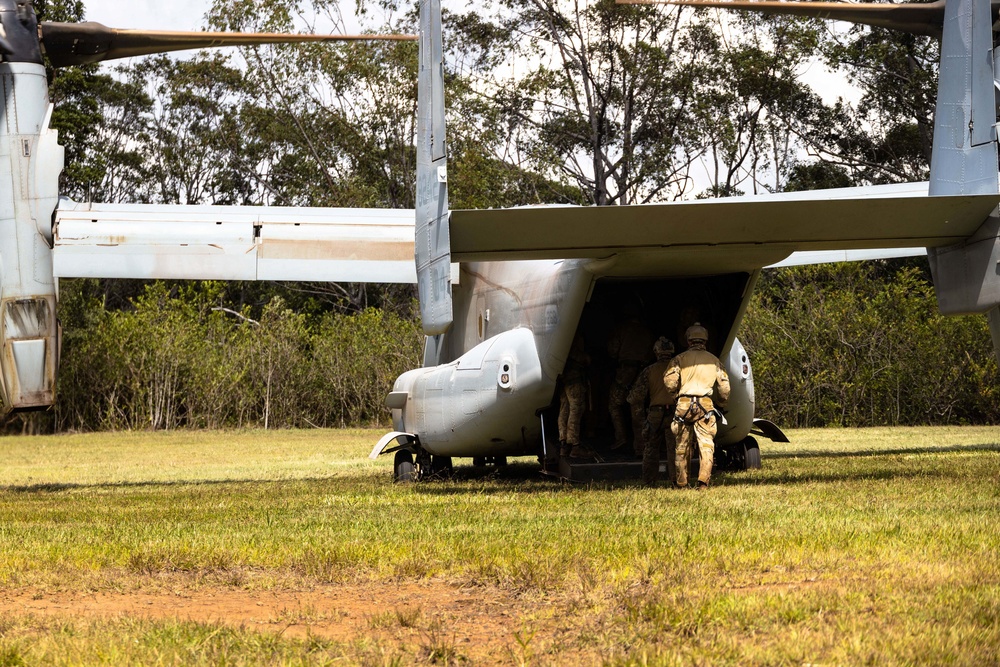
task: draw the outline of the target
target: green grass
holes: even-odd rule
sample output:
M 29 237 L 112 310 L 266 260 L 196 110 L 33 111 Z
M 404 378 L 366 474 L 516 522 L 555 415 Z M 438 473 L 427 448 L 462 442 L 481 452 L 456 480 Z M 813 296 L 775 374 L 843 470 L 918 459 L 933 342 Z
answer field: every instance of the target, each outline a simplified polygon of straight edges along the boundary
M 758 471 L 719 474 L 710 493 L 620 485 L 583 487 L 545 481 L 527 463 L 496 473 L 459 466 L 456 479 L 409 486 L 390 483 L 391 456 L 372 463 L 366 457 L 379 431 L 340 431 L 107 434 L 2 439 L 0 454 L 0 592 L 134 590 L 176 585 L 268 590 L 342 583 L 443 580 L 524 600 L 524 613 L 507 632 L 508 652 L 497 662 L 647 664 L 1000 664 L 1000 428 L 814 430 L 791 432 L 791 445 L 762 444 L 764 467 Z M 58 662 L 74 664 L 152 663 L 179 664 L 337 664 L 453 663 L 463 658 L 445 631 L 430 624 L 431 610 L 385 610 L 370 626 L 421 626 L 425 634 L 423 651 L 358 639 L 347 643 L 274 637 L 224 625 L 136 620 L 41 620 L 24 614 L 0 621 L 0 665 Z M 197 643 L 205 659 L 193 660 L 186 651 Z

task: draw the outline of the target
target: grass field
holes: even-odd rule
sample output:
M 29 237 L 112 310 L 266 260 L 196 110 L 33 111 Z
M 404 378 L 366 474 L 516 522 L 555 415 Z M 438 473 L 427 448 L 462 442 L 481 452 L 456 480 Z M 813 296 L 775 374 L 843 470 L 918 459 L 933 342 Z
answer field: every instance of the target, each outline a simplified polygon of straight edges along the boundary
M 762 470 L 718 475 L 709 493 L 620 485 L 583 487 L 543 480 L 528 461 L 497 471 L 458 461 L 455 479 L 397 486 L 390 482 L 391 456 L 372 463 L 366 457 L 379 431 L 332 431 L 96 434 L 4 439 L 0 443 L 0 666 L 46 664 L 565 664 L 658 665 L 714 664 L 821 665 L 1000 665 L 1000 427 L 792 431 L 790 445 L 763 444 Z

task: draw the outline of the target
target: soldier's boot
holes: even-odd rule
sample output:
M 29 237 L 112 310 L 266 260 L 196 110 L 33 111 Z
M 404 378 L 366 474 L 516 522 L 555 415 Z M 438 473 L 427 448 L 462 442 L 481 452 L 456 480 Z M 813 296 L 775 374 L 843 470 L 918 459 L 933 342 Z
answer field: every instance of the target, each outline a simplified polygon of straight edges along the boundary
M 593 458 L 596 454 L 593 450 L 581 445 L 574 445 L 569 453 L 570 458 L 579 459 L 588 459 Z
M 559 456 L 564 457 L 568 457 L 571 451 L 571 447 L 566 441 L 561 441 L 559 448 Z
M 697 490 L 700 491 L 708 490 L 709 488 L 709 484 L 703 481 L 699 481 L 697 485 Z

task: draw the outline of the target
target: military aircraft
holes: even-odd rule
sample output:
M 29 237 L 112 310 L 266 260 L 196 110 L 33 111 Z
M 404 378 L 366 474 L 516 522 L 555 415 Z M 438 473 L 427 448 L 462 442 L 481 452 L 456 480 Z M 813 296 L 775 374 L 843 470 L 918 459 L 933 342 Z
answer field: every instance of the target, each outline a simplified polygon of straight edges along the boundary
M 931 32 L 943 26 L 942 68 L 931 182 L 623 207 L 529 207 L 500 210 L 449 210 L 440 0 L 420 0 L 416 211 L 261 207 L 171 206 L 58 202 L 56 184 L 63 156 L 48 122 L 47 92 L 30 2 L 0 0 L 0 16 L 10 44 L 0 70 L 5 86 L 5 134 L 0 143 L 0 195 L 8 212 L 0 223 L 0 375 L 5 406 L 18 410 L 52 404 L 59 355 L 54 286 L 58 277 L 327 280 L 417 283 L 426 342 L 423 366 L 400 375 L 387 399 L 396 429 L 377 442 L 371 457 L 394 452 L 394 478 L 407 482 L 450 467 L 453 456 L 498 462 L 509 456 L 551 454 L 557 384 L 577 332 L 594 346 L 605 340 L 624 303 L 642 303 L 650 327 L 673 338 L 693 310 L 712 335 L 709 346 L 726 364 L 734 389 L 716 444 L 730 457 L 750 465 L 760 462 L 754 434 L 783 438 L 778 427 L 754 418 L 755 393 L 750 362 L 736 335 L 763 267 L 789 262 L 858 258 L 902 248 L 928 248 L 941 309 L 948 313 L 989 312 L 995 342 L 1000 340 L 1000 278 L 997 274 L 998 186 L 990 0 L 950 0 L 942 12 L 921 10 L 897 19 L 880 16 L 878 25 Z M 176 37 L 150 45 L 148 37 L 124 38 L 120 30 L 90 41 L 79 27 L 54 29 L 41 24 L 41 44 L 55 65 L 191 47 Z M 218 45 L 221 37 L 195 32 L 205 40 L 197 45 Z M 849 6 L 869 18 L 862 5 Z

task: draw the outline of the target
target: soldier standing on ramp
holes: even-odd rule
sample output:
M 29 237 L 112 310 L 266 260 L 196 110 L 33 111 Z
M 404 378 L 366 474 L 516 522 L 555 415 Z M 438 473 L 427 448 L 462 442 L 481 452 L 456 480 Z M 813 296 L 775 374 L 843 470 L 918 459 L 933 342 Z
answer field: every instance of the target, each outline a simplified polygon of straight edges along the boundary
M 627 303 L 623 310 L 624 319 L 610 334 L 607 346 L 609 355 L 616 363 L 615 378 L 610 389 L 609 402 L 609 410 L 614 429 L 615 440 L 612 449 L 618 449 L 628 444 L 629 423 L 632 419 L 632 414 L 627 405 L 627 395 L 640 370 L 650 359 L 650 350 L 655 339 L 654 335 L 641 321 L 641 307 L 636 303 Z M 635 439 L 639 441 L 639 424 L 633 424 Z M 641 453 L 637 444 L 635 453 Z
M 628 395 L 628 401 L 633 408 L 643 408 L 648 396 L 650 406 L 646 409 L 642 429 L 643 454 L 642 481 L 645 486 L 655 486 L 658 477 L 661 445 L 666 444 L 667 478 L 672 484 L 675 479 L 675 438 L 669 426 L 674 411 L 670 410 L 672 397 L 666 389 L 663 378 L 674 352 L 674 344 L 665 337 L 661 337 L 652 345 L 657 361 L 640 372 L 632 389 Z
M 560 457 L 589 458 L 595 456 L 593 451 L 581 445 L 580 434 L 581 423 L 586 409 L 588 391 L 586 369 L 590 362 L 590 358 L 585 349 L 584 341 L 579 333 L 575 336 L 562 376 L 562 390 L 560 396 L 560 406 L 558 418 L 558 428 L 560 444 Z
M 719 359 L 705 349 L 709 333 L 698 322 L 687 329 L 688 350 L 671 359 L 663 378 L 667 392 L 676 403 L 671 429 L 676 439 L 676 486 L 686 488 L 689 462 L 693 441 L 697 440 L 700 454 L 698 489 L 709 487 L 714 455 L 714 438 L 717 431 L 717 412 L 725 407 L 730 393 L 729 378 Z M 713 390 L 718 401 L 713 403 Z

